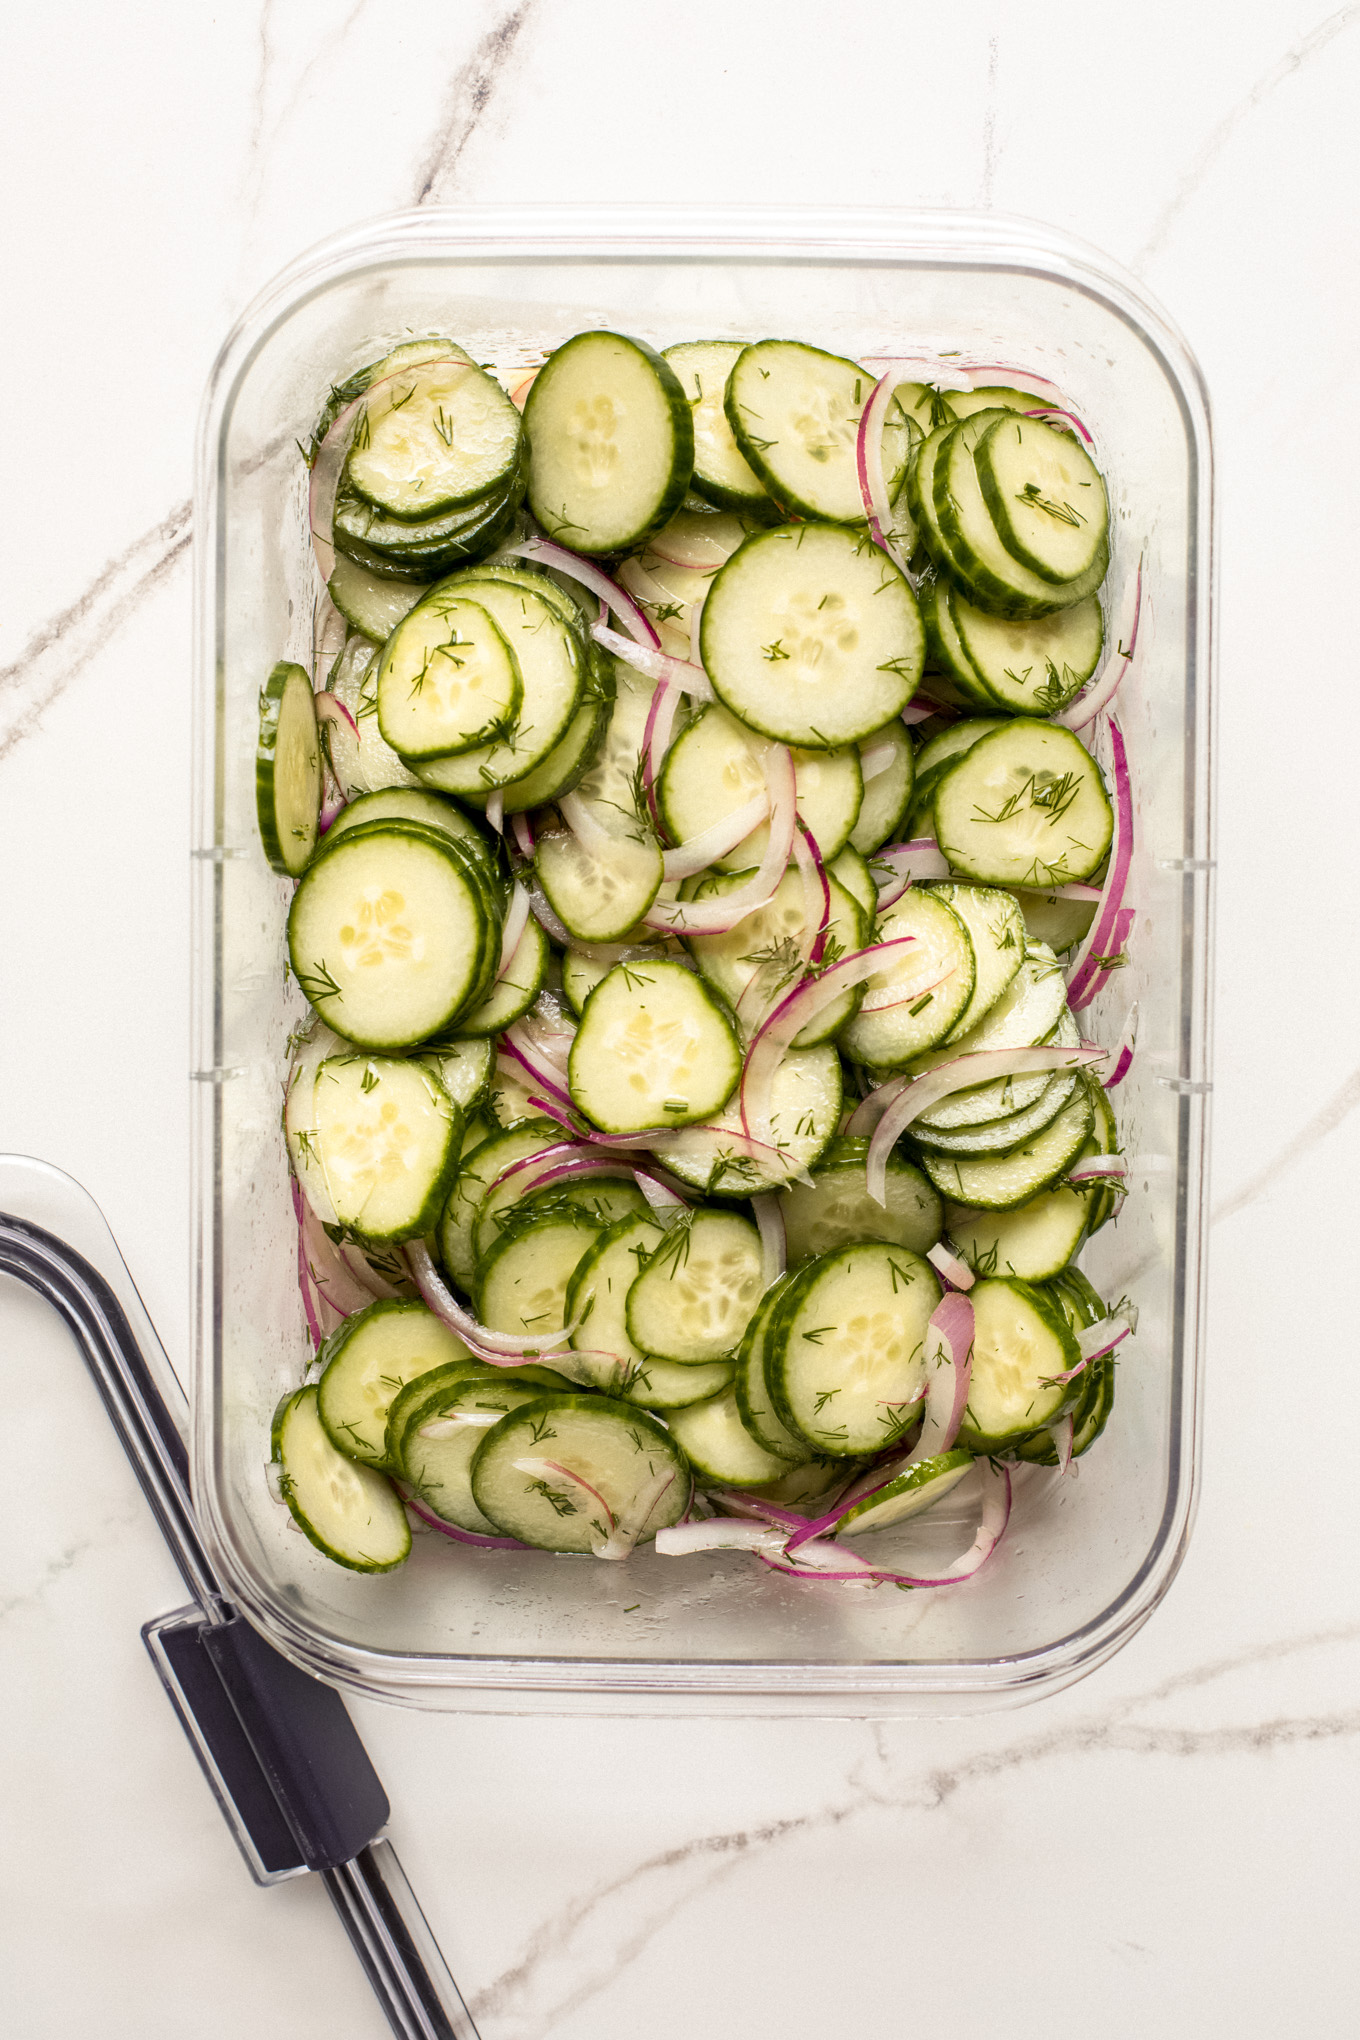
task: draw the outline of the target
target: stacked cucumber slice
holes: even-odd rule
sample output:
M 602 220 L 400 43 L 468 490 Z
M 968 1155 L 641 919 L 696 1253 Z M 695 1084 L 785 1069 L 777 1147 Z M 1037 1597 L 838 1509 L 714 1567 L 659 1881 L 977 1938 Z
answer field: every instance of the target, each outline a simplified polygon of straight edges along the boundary
M 405 342 L 331 390 L 308 451 L 337 477 L 317 546 L 346 639 L 319 692 L 303 667 L 280 663 L 264 686 L 255 776 L 264 855 L 292 882 L 287 956 L 313 1016 L 292 1045 L 283 1120 L 303 1234 L 303 1296 L 319 1352 L 273 1426 L 276 1489 L 317 1549 L 351 1569 L 386 1571 L 408 1555 L 412 1520 L 466 1543 L 623 1558 L 640 1542 L 726 1511 L 809 1524 L 826 1509 L 860 1532 L 913 1522 L 985 1461 L 1065 1465 L 1095 1442 L 1111 1413 L 1115 1362 L 1097 1337 L 1111 1315 L 1073 1260 L 1121 1201 L 1118 1124 L 1069 1006 L 1061 958 L 1084 942 L 1117 832 L 1112 789 L 1090 748 L 1056 718 L 1100 662 L 1110 523 L 1105 482 L 1078 437 L 1025 390 L 881 385 L 864 365 L 797 340 L 685 340 L 667 348 L 597 330 L 567 338 L 533 375 L 487 370 L 449 338 Z M 952 1290 L 971 1297 L 971 1386 L 947 1424 L 925 1413 Z

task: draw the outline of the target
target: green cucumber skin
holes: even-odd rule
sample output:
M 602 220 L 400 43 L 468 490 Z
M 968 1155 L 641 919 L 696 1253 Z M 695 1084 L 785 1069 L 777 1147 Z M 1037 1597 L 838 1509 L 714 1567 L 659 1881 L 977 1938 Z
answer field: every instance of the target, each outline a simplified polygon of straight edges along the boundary
M 350 1571 L 372 1575 L 391 1572 L 404 1563 L 410 1554 L 411 1540 L 408 1528 L 405 1549 L 395 1558 L 385 1563 L 361 1563 L 339 1552 L 323 1539 L 294 1500 L 288 1483 L 286 1479 L 281 1482 L 283 1497 L 292 1518 L 316 1550 L 332 1562 Z M 300 1389 L 286 1396 L 277 1409 L 271 1428 L 271 1453 L 276 1463 L 281 1463 L 283 1433 L 287 1418 L 296 1404 L 308 1398 L 316 1398 L 318 1391 L 314 1386 Z M 368 1466 L 362 1470 L 376 1479 L 385 1480 L 386 1476 Z
M 278 834 L 274 794 L 278 725 L 285 689 L 291 676 L 298 676 L 311 694 L 311 683 L 304 669 L 292 662 L 280 661 L 273 667 L 260 696 L 260 719 L 256 763 L 256 802 L 257 818 L 264 854 L 271 867 L 282 876 L 297 878 L 306 865 L 306 857 L 295 866 L 288 862 Z M 307 856 L 315 854 L 315 833 Z M 316 738 L 318 758 L 320 753 L 319 730 Z M 318 818 L 319 814 L 319 781 L 318 777 Z
M 575 335 L 556 350 L 534 380 L 524 407 L 525 441 L 531 450 L 535 410 L 541 410 L 552 385 L 551 366 L 580 344 L 602 337 L 624 341 L 646 359 L 668 401 L 673 442 L 670 479 L 647 522 L 619 543 L 599 549 L 573 539 L 573 548 L 587 554 L 601 551 L 615 553 L 636 549 L 671 519 L 688 493 L 693 473 L 694 451 L 693 418 L 684 389 L 671 366 L 660 354 L 635 337 L 596 330 Z M 554 534 L 529 491 L 530 508 L 551 539 Z
M 933 492 L 934 531 L 947 551 L 943 564 L 974 606 L 989 613 L 1018 620 L 1036 620 L 1085 598 L 1101 585 L 1109 566 L 1108 541 L 1103 539 L 1092 568 L 1076 580 L 1053 586 L 1051 596 L 1027 595 L 1004 581 L 973 550 L 958 518 L 949 486 L 949 465 L 964 432 L 986 413 L 979 413 L 953 428 L 938 452 L 934 469 Z M 1026 572 L 1017 561 L 1017 575 Z
M 975 460 L 981 492 L 996 531 L 1004 547 L 1023 567 L 1058 589 L 1066 587 L 1074 577 L 1057 574 L 1021 541 L 993 466 L 987 444 L 1008 421 L 1000 417 L 981 438 L 975 451 Z M 1095 557 L 1099 557 L 1100 544 L 1107 547 L 1108 502 L 1104 495 L 1103 477 L 1098 477 L 1101 481 L 1103 524 Z
M 1080 1362 L 1080 1353 L 1075 1337 L 1062 1310 L 1045 1286 L 1010 1277 L 985 1279 L 1005 1281 L 1006 1286 L 1019 1292 L 1052 1333 L 1063 1351 L 1063 1373 Z M 1011 1450 L 1035 1433 L 1033 1425 L 1019 1427 L 1006 1433 L 990 1434 L 982 1432 L 970 1421 L 967 1407 L 957 1435 L 957 1444 L 979 1456 L 989 1456 Z M 1065 1385 L 1062 1397 L 1041 1428 L 1045 1429 L 1072 1411 L 1081 1398 L 1084 1386 L 1084 1373 Z

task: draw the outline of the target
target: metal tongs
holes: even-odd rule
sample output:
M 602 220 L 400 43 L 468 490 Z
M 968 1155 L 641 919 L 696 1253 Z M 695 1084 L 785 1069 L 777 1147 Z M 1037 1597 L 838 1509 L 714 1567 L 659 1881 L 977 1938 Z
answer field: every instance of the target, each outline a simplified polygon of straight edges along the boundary
M 143 1639 L 219 1806 L 257 1884 L 270 1884 L 308 1872 L 320 1875 L 398 2040 L 478 2040 L 477 2030 L 389 1841 L 383 1837 L 390 1803 L 339 1695 L 287 1661 L 248 1624 L 224 1592 L 196 1524 L 189 1484 L 186 1403 L 129 1277 L 121 1284 L 125 1301 L 87 1256 L 45 1226 L 11 1211 L 14 1183 L 36 1182 L 44 1211 L 78 1199 L 83 1234 L 96 1210 L 68 1177 L 27 1159 L 0 1157 L 0 1270 L 22 1280 L 55 1308 L 76 1341 L 192 1599 L 189 1605 L 144 1624 Z M 103 1259 L 127 1276 L 108 1233 Z

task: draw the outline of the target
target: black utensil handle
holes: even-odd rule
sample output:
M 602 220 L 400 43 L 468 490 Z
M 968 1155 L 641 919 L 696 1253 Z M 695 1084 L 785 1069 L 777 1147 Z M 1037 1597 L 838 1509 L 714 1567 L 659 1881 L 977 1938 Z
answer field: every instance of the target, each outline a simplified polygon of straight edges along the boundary
M 0 1211 L 0 1272 L 12 1274 L 54 1306 L 74 1338 L 196 1607 L 145 1625 L 143 1637 L 222 1810 L 258 1882 L 318 1870 L 398 2040 L 479 2040 L 474 2025 L 390 1844 L 378 1837 L 390 1811 L 387 1797 L 338 1694 L 292 1665 L 245 1622 L 228 1600 L 198 1530 L 191 1499 L 186 1445 L 116 1295 L 92 1264 L 56 1236 L 28 1220 Z

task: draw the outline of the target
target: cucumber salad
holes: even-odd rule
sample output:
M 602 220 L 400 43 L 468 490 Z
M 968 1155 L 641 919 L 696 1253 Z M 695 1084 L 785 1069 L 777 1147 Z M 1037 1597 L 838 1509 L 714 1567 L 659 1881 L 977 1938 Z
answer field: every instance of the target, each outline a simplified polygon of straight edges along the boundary
M 256 800 L 265 855 L 292 882 L 287 961 L 313 1011 L 291 1042 L 283 1111 L 312 1361 L 273 1419 L 270 1484 L 314 1546 L 343 1567 L 381 1573 L 407 1559 L 414 1523 L 466 1544 L 624 1559 L 644 1540 L 671 1557 L 730 1546 L 787 1575 L 861 1585 L 946 1586 L 973 1576 L 1004 1534 L 1017 1465 L 1071 1470 L 1108 1423 L 1132 1307 L 1101 1298 L 1075 1262 L 1126 1194 L 1113 1092 L 1132 1061 L 1135 1011 L 1113 1046 L 1086 1039 L 1079 1018 L 1126 957 L 1134 803 L 1114 698 L 1136 646 L 1142 565 L 1111 625 L 1109 503 L 1090 433 L 1048 382 L 931 354 L 856 362 L 791 339 L 684 341 L 661 351 L 616 332 L 569 337 L 534 368 L 488 368 L 447 337 L 410 340 L 331 389 L 305 453 L 318 595 L 312 667 L 280 662 L 261 691 Z M 943 1569 L 913 1558 L 911 1522 L 959 1486 L 972 1544 Z

